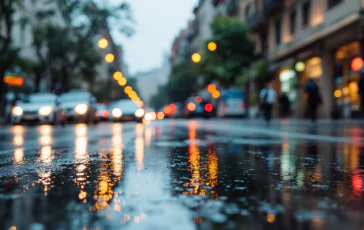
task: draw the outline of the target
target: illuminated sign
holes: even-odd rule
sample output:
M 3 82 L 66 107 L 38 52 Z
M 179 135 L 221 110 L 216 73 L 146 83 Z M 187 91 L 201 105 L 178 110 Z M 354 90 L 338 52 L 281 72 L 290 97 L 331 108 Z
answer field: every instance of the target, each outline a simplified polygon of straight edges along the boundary
M 4 78 L 4 82 L 10 86 L 22 86 L 24 85 L 24 81 L 23 77 L 17 76 L 5 76 Z
M 355 72 L 356 72 L 360 71 L 363 67 L 364 66 L 363 59 L 359 57 L 355 58 L 354 58 L 351 63 L 351 69 Z

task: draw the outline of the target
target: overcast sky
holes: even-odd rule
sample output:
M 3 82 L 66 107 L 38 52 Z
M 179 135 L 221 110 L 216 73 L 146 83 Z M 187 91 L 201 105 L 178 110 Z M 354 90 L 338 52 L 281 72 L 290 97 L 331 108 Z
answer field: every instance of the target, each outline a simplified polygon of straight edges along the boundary
M 144 71 L 159 66 L 162 62 L 164 52 L 170 52 L 174 37 L 178 35 L 179 31 L 187 26 L 188 20 L 192 19 L 192 10 L 199 0 L 128 0 L 132 8 L 134 18 L 137 24 L 135 26 L 136 34 L 131 38 L 126 39 L 119 36 L 114 36 L 116 43 L 122 44 L 125 51 L 124 57 L 129 67 L 130 74 L 140 71 Z M 119 2 L 122 0 L 110 0 L 114 2 Z

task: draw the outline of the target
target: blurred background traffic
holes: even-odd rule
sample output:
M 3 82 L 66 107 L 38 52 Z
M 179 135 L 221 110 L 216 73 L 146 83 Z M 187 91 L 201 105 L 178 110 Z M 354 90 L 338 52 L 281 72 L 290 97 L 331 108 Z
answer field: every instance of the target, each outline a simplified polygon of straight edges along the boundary
M 42 123 L 65 123 L 69 120 L 96 122 L 100 120 L 123 120 L 123 109 L 114 110 L 121 100 L 131 100 L 146 113 L 147 109 L 164 117 L 223 117 L 227 116 L 256 117 L 259 113 L 259 92 L 268 81 L 273 81 L 276 92 L 288 99 L 288 115 L 302 119 L 307 115 L 304 86 L 309 79 L 314 79 L 319 86 L 323 101 L 319 116 L 327 118 L 353 118 L 362 117 L 363 111 L 364 82 L 360 78 L 363 68 L 363 26 L 361 22 L 363 3 L 359 0 L 300 1 L 296 0 L 225 0 L 190 0 L 178 5 L 178 14 L 166 3 L 155 4 L 112 0 L 56 0 L 52 1 L 30 0 L 19 1 L 5 0 L 0 6 L 0 74 L 1 78 L 0 109 L 2 120 L 14 123 L 30 120 L 37 120 Z M 160 11 L 160 17 L 150 17 L 148 8 Z M 274 112 L 275 118 L 282 115 L 277 107 Z M 154 23 L 152 31 L 148 29 L 147 22 Z M 34 117 L 28 113 L 38 113 Z M 47 102 L 41 97 L 49 98 Z

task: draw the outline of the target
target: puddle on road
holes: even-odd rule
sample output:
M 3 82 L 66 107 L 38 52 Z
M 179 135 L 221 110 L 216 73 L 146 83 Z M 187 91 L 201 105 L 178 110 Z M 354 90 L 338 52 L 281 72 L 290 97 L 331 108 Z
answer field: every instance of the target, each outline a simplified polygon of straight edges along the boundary
M 102 148 L 102 151 L 90 151 L 90 145 L 98 144 L 89 140 L 83 128 L 75 131 L 74 149 L 55 149 L 51 147 L 49 138 L 42 138 L 44 146 L 36 150 L 30 150 L 17 147 L 13 152 L 1 152 L 0 157 L 0 229 L 8 229 L 13 226 L 22 229 L 32 228 L 37 229 L 118 229 L 122 227 L 126 229 L 344 229 L 360 229 L 364 226 L 361 222 L 363 206 L 363 192 L 364 158 L 363 149 L 353 145 L 270 138 L 263 139 L 255 136 L 231 137 L 227 134 L 198 131 L 192 121 L 187 129 L 154 129 L 141 125 L 135 126 L 135 135 L 130 141 L 126 141 L 121 127 L 114 124 L 109 148 Z M 105 136 L 102 145 L 107 145 L 108 141 Z

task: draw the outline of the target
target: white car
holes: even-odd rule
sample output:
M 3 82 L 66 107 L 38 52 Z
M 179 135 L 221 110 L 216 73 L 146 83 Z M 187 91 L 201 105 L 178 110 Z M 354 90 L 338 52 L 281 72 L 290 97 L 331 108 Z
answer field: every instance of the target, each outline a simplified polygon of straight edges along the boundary
M 15 107 L 12 109 L 11 116 L 11 120 L 12 124 L 20 124 L 24 122 L 32 122 L 46 124 L 55 124 L 53 123 L 61 124 L 65 124 L 66 121 L 65 116 L 65 110 L 61 107 L 57 97 L 55 94 L 47 93 L 37 93 L 35 94 L 31 94 L 25 101 L 21 101 L 17 102 Z
M 99 115 L 96 107 L 97 103 L 96 99 L 93 95 L 86 91 L 71 91 L 60 95 L 59 99 L 61 103 L 61 106 L 65 109 L 68 121 L 82 122 L 87 123 L 91 122 L 96 123 L 100 120 L 100 115 Z
M 222 95 L 221 100 L 218 106 L 217 113 L 218 117 L 222 118 L 225 117 L 246 117 L 247 113 L 245 101 L 245 95 L 244 91 L 238 88 L 232 88 L 226 90 L 222 92 Z
M 142 108 L 136 103 L 131 100 L 127 99 L 123 99 L 116 102 L 113 102 L 112 104 L 110 116 L 110 120 L 115 121 L 113 122 L 122 121 L 133 121 L 142 122 L 144 117 L 145 113 L 144 109 Z

